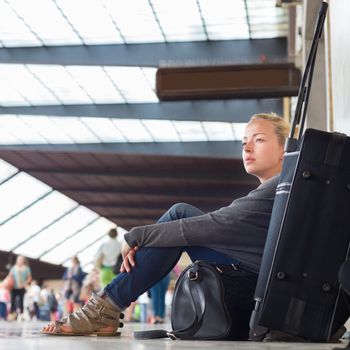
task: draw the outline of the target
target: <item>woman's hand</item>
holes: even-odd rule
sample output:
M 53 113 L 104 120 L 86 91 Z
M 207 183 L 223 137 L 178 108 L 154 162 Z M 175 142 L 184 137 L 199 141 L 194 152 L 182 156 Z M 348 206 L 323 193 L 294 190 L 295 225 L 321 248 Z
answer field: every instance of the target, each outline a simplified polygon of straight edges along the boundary
M 136 264 L 135 259 L 135 255 L 138 249 L 138 247 L 130 247 L 126 241 L 124 241 L 122 247 L 122 251 L 121 251 L 123 258 L 123 262 L 120 269 L 120 272 L 128 272 L 128 274 L 131 270 L 133 266 L 134 268 Z

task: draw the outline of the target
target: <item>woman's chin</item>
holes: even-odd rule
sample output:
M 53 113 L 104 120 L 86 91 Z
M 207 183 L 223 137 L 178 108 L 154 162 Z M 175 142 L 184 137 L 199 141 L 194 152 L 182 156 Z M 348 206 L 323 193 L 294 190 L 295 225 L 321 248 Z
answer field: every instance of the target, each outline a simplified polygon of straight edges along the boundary
M 246 169 L 247 174 L 254 176 L 256 176 L 257 178 L 258 175 L 256 171 L 256 168 L 255 170 L 253 166 L 246 165 L 248 166 L 245 166 L 245 171 Z

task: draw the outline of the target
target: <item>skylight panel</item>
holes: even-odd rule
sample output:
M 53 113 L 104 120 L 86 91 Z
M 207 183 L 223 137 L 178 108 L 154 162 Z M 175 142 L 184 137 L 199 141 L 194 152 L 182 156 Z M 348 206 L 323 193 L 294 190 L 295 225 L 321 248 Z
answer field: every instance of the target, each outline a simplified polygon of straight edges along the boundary
M 68 239 L 67 239 L 53 250 L 44 255 L 41 260 L 57 264 L 61 263 L 67 259 L 73 256 L 80 250 L 85 246 L 90 244 L 99 238 L 105 236 L 107 231 L 116 225 L 108 220 L 103 218 L 99 218 L 99 219 L 85 229 Z
M 118 91 L 116 87 L 108 77 L 104 71 L 102 67 L 71 66 L 67 66 L 66 69 L 69 74 L 74 78 L 86 93 L 90 96 L 94 103 L 99 103 L 124 102 L 124 100 Z
M 82 251 L 78 252 L 78 256 L 82 267 L 83 266 L 86 265 L 94 261 L 94 256 L 95 258 L 96 253 L 103 241 L 105 241 L 106 235 L 100 237 L 94 242 L 85 249 L 82 247 L 79 249 L 83 249 Z M 64 262 L 64 266 L 69 266 L 70 264 L 70 260 L 68 260 Z
M 207 40 L 206 36 L 196 0 L 180 0 L 176 1 L 170 0 L 151 0 L 157 17 L 167 40 L 172 41 L 184 41 Z
M 75 143 L 99 143 L 100 141 L 92 131 L 88 129 L 88 127 L 83 123 L 82 123 L 78 117 L 50 117 L 66 135 L 67 134 Z
M 47 116 L 33 116 L 22 115 L 18 116 L 21 120 L 38 134 L 42 136 L 48 143 L 58 143 L 62 144 L 69 143 L 73 143 L 73 140 L 59 128 L 55 122 L 51 120 L 51 118 Z
M 0 129 L 7 131 L 11 135 L 18 139 L 25 144 L 35 143 L 40 144 L 46 144 L 47 140 L 33 129 L 23 122 L 21 118 L 11 115 L 2 115 L 0 119 Z
M 74 28 L 79 34 L 79 35 L 83 40 L 85 44 L 117 43 L 122 43 L 123 41 L 110 16 L 103 5 L 103 2 L 94 0 L 85 1 L 87 0 L 57 0 L 57 3 L 67 18 L 69 22 L 73 24 Z M 81 13 L 83 8 L 83 14 Z
M 1 183 L 10 177 L 18 172 L 18 169 L 4 160 L 0 159 L 0 183 Z
M 29 28 L 40 38 L 43 43 L 48 45 L 63 42 L 73 44 L 79 44 L 81 41 L 57 8 L 54 1 L 42 0 L 35 0 L 35 2 L 19 0 L 11 0 L 11 5 L 14 9 L 23 19 Z
M 21 172 L 15 176 L 11 179 L 0 186 L 0 198 L 6 198 L 6 205 L 0 206 L 0 224 L 6 220 L 26 207 L 47 193 L 51 191 L 51 188 L 27 174 Z
M 219 122 L 202 122 L 202 126 L 204 127 L 205 131 L 208 136 L 209 141 L 231 141 L 235 139 L 231 123 Z
M 25 243 L 19 247 L 16 251 L 17 254 L 24 254 L 27 256 L 34 258 L 38 258 L 46 252 L 52 249 L 56 245 L 62 242 L 70 236 L 94 220 L 98 219 L 98 215 L 87 208 L 82 206 L 79 206 L 71 212 Z
M 34 104 L 45 104 L 58 103 L 57 99 L 53 95 L 34 75 L 23 65 L 13 64 L 0 64 L 0 80 L 9 85 L 25 98 L 29 103 Z
M 21 106 L 30 105 L 29 101 L 28 101 L 12 86 L 0 79 L 0 106 Z
M 276 27 L 280 25 L 288 28 L 288 26 L 287 17 L 283 16 L 284 17 L 280 16 L 262 17 L 259 16 L 255 17 L 250 17 L 250 25 L 253 26 L 261 24 L 270 25 L 271 27 L 275 26 Z
M 247 23 L 245 19 L 236 19 L 236 20 L 226 24 L 225 23 L 211 24 L 207 26 L 208 37 L 212 40 L 222 40 L 245 39 L 249 39 L 249 28 Z
M 268 31 L 256 31 L 258 32 L 252 31 L 251 36 L 252 39 L 275 38 L 279 37 L 286 36 L 287 33 L 284 31 L 266 30 Z
M 107 9 L 117 25 L 126 43 L 141 42 L 163 42 L 164 40 L 163 36 L 155 18 L 148 0 L 130 0 L 126 1 L 102 0 L 106 8 Z
M 97 118 L 87 117 L 83 117 L 79 119 L 91 130 L 93 130 L 96 135 L 98 135 L 99 140 L 106 143 L 113 142 L 125 142 L 126 140 L 124 136 L 121 133 L 116 127 L 111 118 Z
M 250 7 L 264 7 L 268 6 L 271 7 L 275 7 L 276 3 L 276 0 L 248 0 L 247 2 L 247 6 Z
M 287 13 L 285 11 L 285 9 L 276 7 L 275 6 L 269 7 L 260 7 L 256 8 L 250 7 L 248 5 L 248 11 L 249 17 L 262 17 L 260 18 L 268 17 L 277 17 L 282 16 Z
M 49 87 L 51 91 L 61 103 L 65 104 L 86 103 L 91 103 L 92 101 L 86 92 L 81 88 L 76 80 L 67 72 L 63 66 L 51 65 L 27 65 L 28 69 L 47 87 Z
M 215 1 L 205 0 L 200 2 L 200 5 L 205 23 L 209 39 L 213 40 L 230 39 L 240 39 L 249 38 L 249 32 L 244 2 L 240 0 L 233 1 L 229 0 L 223 0 Z
M 24 143 L 14 135 L 12 135 L 5 130 L 0 126 L 0 144 L 3 145 L 21 144 Z
M 151 119 L 127 119 L 95 117 L 66 117 L 28 116 L 24 115 L 16 116 L 8 116 L 4 115 L 0 120 L 0 144 L 69 144 L 92 143 L 135 142 L 175 142 L 212 141 L 229 140 L 233 139 L 235 134 L 230 131 L 237 128 L 243 133 L 245 123 L 235 123 L 231 129 L 231 123 L 218 122 L 178 121 Z
M 245 131 L 245 128 L 247 123 L 232 123 L 232 127 L 234 132 L 235 140 L 237 140 L 241 141 L 243 139 Z
M 34 46 L 41 45 L 40 41 L 30 30 L 25 24 L 11 8 L 8 4 L 4 2 L 0 2 L 0 34 L 1 40 L 5 47 L 18 46 Z
M 236 1 L 228 0 L 218 0 L 214 2 L 211 0 L 200 0 L 200 7 L 206 24 L 211 24 L 220 22 L 227 23 L 233 20 L 246 17 L 246 12 L 245 8 L 244 1 L 240 0 L 234 0 Z
M 137 67 L 105 67 L 106 72 L 119 88 L 119 90 L 122 95 L 128 103 L 137 102 L 154 102 L 159 101 L 155 94 L 148 82 L 147 78 L 144 74 L 143 70 Z
M 180 140 L 179 136 L 172 122 L 168 120 L 149 120 L 143 119 L 142 122 L 144 126 L 145 126 L 152 136 L 153 140 L 157 142 L 179 142 Z
M 141 122 L 140 120 L 132 119 L 113 119 L 113 122 L 115 125 L 121 132 L 128 142 L 149 142 L 153 141 L 152 137 L 148 131 Z
M 155 91 L 156 77 L 157 68 L 156 68 L 145 67 L 141 68 L 142 72 L 144 75 L 146 79 L 146 80 L 153 91 Z M 158 98 L 157 99 L 158 101 Z
M 0 227 L 0 236 L 6 238 L 2 239 L 2 245 L 5 250 L 11 250 L 31 236 L 49 224 L 76 205 L 75 202 L 70 199 L 59 192 L 55 191 L 39 201 L 29 208 L 10 220 Z
M 174 126 L 176 129 L 180 137 L 181 141 L 208 141 L 208 138 L 202 126 L 201 122 L 193 121 L 173 121 Z

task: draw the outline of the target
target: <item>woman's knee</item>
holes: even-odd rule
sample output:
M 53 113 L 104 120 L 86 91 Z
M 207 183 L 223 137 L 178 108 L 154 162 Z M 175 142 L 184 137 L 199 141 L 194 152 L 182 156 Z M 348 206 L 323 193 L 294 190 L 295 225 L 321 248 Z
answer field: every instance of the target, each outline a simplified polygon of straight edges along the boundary
M 186 203 L 184 203 L 180 202 L 173 205 L 169 210 L 170 216 L 171 216 L 173 220 L 179 219 L 185 217 L 189 207 L 193 207 L 192 206 Z

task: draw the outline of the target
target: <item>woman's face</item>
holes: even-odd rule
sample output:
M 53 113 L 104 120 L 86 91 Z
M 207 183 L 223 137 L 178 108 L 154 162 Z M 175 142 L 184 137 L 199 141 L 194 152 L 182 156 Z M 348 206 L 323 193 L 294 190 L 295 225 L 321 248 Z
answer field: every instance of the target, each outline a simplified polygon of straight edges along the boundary
M 284 149 L 280 144 L 276 134 L 274 125 L 269 121 L 260 119 L 256 119 L 246 125 L 245 131 L 245 135 L 242 141 L 243 145 L 242 156 L 246 172 L 259 178 L 260 181 L 263 182 L 276 175 L 281 171 Z
M 23 266 L 25 263 L 25 258 L 22 256 L 18 256 L 16 260 L 16 265 L 21 266 Z

